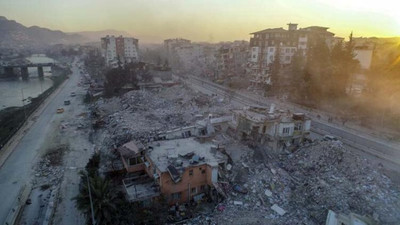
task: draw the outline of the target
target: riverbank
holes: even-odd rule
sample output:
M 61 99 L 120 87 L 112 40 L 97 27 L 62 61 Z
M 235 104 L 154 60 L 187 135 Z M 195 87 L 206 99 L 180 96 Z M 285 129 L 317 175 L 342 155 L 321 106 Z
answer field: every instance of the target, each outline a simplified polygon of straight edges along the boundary
M 7 143 L 13 136 L 23 125 L 29 117 L 43 102 L 43 101 L 61 85 L 71 72 L 69 69 L 63 69 L 58 76 L 52 77 L 53 82 L 53 86 L 48 89 L 38 96 L 39 97 L 32 98 L 30 103 L 24 106 L 20 107 L 9 107 L 4 109 L 0 111 L 0 152 L 2 152 L 4 147 Z

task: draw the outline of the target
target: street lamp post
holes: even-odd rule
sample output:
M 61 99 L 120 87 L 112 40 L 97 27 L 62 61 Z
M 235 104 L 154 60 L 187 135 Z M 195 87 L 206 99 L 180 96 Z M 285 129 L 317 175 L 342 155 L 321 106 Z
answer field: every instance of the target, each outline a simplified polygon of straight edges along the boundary
M 25 101 L 23 92 L 23 88 L 21 88 L 22 99 L 23 107 L 24 115 L 24 119 L 25 121 L 27 116 L 26 115 L 25 105 L 24 102 Z
M 91 194 L 91 190 L 89 180 L 88 173 L 86 172 L 85 174 L 87 179 L 88 187 L 90 202 L 91 209 L 92 225 L 93 225 L 97 224 L 95 223 L 94 212 L 92 198 Z

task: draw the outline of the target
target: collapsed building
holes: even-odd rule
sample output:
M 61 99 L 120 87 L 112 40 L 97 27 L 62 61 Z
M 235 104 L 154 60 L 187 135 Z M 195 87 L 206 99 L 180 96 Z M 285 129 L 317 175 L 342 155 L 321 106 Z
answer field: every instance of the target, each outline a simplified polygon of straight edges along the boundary
M 225 131 L 229 128 L 229 123 L 232 119 L 232 116 L 225 116 L 216 118 L 212 118 L 211 113 L 206 119 L 197 121 L 194 125 L 185 127 L 177 128 L 173 130 L 158 133 L 156 139 L 159 140 L 166 140 L 191 137 L 193 136 L 198 137 L 205 137 L 214 134 L 215 131 Z
M 288 111 L 275 110 L 273 104 L 270 109 L 258 106 L 246 107 L 241 110 L 233 110 L 233 114 L 232 125 L 235 130 L 238 137 L 243 140 L 254 140 L 266 145 L 274 151 L 277 151 L 285 149 L 289 149 L 302 143 L 304 140 L 310 133 L 311 120 L 303 113 L 292 113 Z
M 125 168 L 131 176 L 123 180 L 124 189 L 128 200 L 134 202 L 138 201 L 147 202 L 151 201 L 162 194 L 169 204 L 190 202 L 192 200 L 196 201 L 200 200 L 217 185 L 218 179 L 219 168 L 224 168 L 227 164 L 227 157 L 218 147 L 211 143 L 207 142 L 201 142 L 193 137 L 190 138 L 156 141 L 149 144 L 147 148 L 140 144 L 137 145 L 133 142 L 126 143 L 118 149 Z

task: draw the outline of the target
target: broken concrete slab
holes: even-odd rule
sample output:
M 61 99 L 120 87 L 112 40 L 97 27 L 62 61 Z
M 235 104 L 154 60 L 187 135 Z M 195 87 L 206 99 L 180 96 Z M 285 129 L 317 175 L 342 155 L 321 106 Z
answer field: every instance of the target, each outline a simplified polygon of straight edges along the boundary
M 273 210 L 281 216 L 283 216 L 286 212 L 285 210 L 278 206 L 279 205 L 274 204 L 271 208 Z
M 270 190 L 266 189 L 265 192 L 264 192 L 266 196 L 271 197 L 272 196 L 272 192 Z
M 241 201 L 233 201 L 234 205 L 243 205 L 243 202 Z

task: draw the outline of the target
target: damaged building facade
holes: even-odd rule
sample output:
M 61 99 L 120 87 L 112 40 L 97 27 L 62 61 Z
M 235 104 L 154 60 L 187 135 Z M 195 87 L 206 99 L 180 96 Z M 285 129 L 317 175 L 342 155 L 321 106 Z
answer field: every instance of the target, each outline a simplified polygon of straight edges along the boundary
M 101 38 L 101 49 L 102 55 L 105 59 L 106 65 L 112 67 L 118 67 L 118 60 L 122 63 L 126 63 L 135 62 L 139 61 L 138 44 L 139 40 L 134 38 L 121 36 L 117 37 L 113 36 L 108 36 Z
M 122 181 L 129 201 L 150 201 L 162 194 L 169 204 L 190 202 L 192 200 L 196 201 L 200 200 L 211 191 L 218 181 L 218 173 L 220 168 L 225 168 L 227 161 L 227 156 L 222 153 L 218 148 L 211 143 L 200 141 L 193 137 L 187 138 L 159 141 L 151 142 L 143 152 L 141 145 L 137 145 L 133 142 L 129 142 L 118 149 L 125 168 L 132 175 Z
M 222 79 L 227 77 L 238 76 L 245 74 L 246 65 L 248 58 L 248 49 L 249 43 L 246 41 L 236 41 L 230 42 L 222 43 L 222 46 L 217 49 L 216 53 L 217 73 L 215 78 Z
M 258 106 L 248 107 L 241 110 L 234 110 L 233 112 L 232 125 L 240 139 L 249 140 L 253 140 L 267 145 L 272 151 L 279 151 L 285 149 L 289 149 L 302 143 L 309 134 L 310 132 L 311 120 L 302 113 L 292 113 L 287 111 L 275 110 L 273 104 L 270 109 Z
M 248 62 L 248 73 L 252 76 L 251 81 L 252 86 L 258 86 L 266 84 L 270 84 L 270 80 L 269 76 L 270 72 L 270 65 L 276 60 L 278 60 L 282 66 L 290 65 L 297 51 L 301 53 L 299 54 L 305 55 L 312 45 L 319 40 L 323 40 L 329 48 L 335 43 L 334 33 L 328 31 L 329 27 L 312 26 L 298 29 L 297 24 L 289 23 L 287 30 L 281 27 L 279 28 L 271 28 L 251 33 L 252 37 L 250 39 L 250 52 Z

